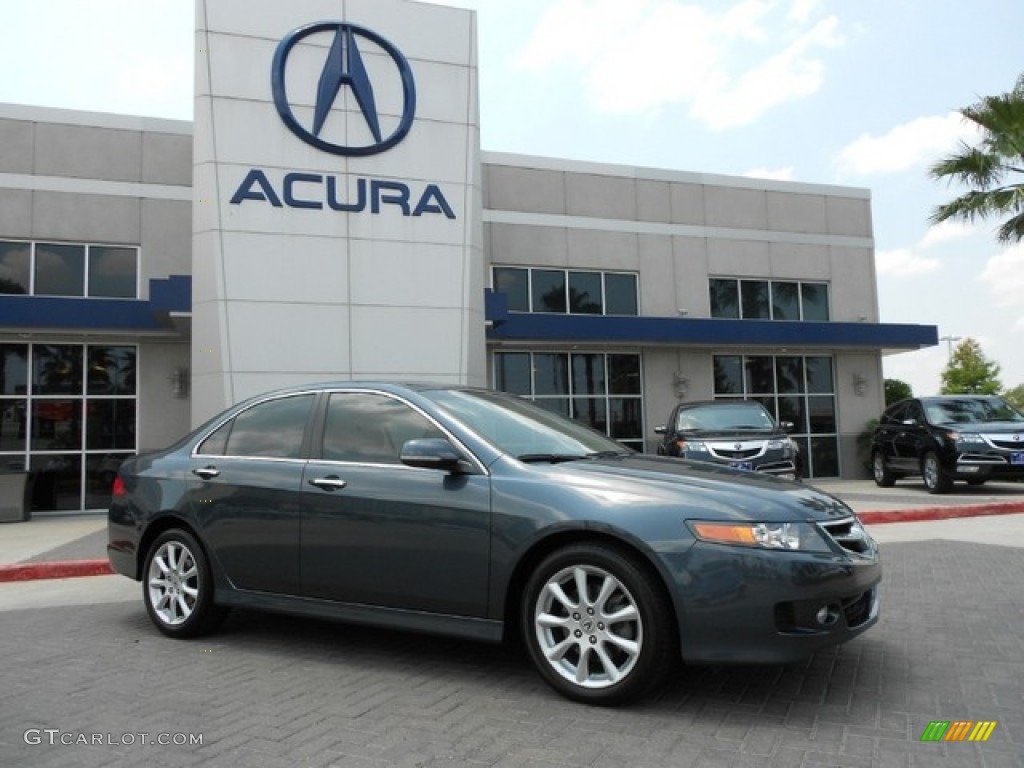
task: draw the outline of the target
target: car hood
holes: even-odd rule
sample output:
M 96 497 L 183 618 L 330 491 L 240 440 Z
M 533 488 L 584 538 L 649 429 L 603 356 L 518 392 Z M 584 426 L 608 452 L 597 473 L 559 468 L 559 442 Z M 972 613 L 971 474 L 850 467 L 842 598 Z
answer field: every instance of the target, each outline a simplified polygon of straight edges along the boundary
M 782 439 L 787 438 L 785 434 L 777 431 L 763 430 L 745 430 L 739 429 L 719 430 L 690 429 L 682 431 L 678 431 L 674 433 L 675 438 L 706 440 L 757 440 Z
M 557 476 L 557 482 L 589 489 L 598 497 L 615 495 L 627 504 L 669 503 L 688 519 L 727 519 L 766 522 L 783 522 L 799 520 L 827 521 L 850 516 L 853 512 L 845 503 L 809 485 L 779 479 L 759 473 L 739 471 L 715 464 L 639 454 L 618 457 L 591 459 L 543 466 Z
M 944 423 L 939 426 L 958 432 L 987 433 L 1014 433 L 1024 435 L 1024 423 L 1020 422 L 1004 421 L 998 421 L 994 422 L 970 422 Z

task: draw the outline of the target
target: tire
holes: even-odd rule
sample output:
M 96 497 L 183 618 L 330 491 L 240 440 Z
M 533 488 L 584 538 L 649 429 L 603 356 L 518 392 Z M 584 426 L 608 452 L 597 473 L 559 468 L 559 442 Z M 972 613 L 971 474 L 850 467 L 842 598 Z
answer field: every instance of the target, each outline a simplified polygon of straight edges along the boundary
M 622 703 L 643 695 L 668 677 L 677 660 L 678 637 L 672 608 L 657 578 L 631 557 L 603 544 L 577 544 L 560 549 L 547 556 L 530 576 L 523 595 L 521 623 L 525 643 L 534 666 L 549 685 L 567 698 L 601 706 Z
M 934 451 L 929 451 L 921 461 L 921 471 L 925 486 L 930 494 L 946 494 L 952 489 L 953 481 L 945 472 L 937 455 Z
M 196 637 L 213 631 L 227 615 L 227 609 L 213 605 L 213 582 L 205 554 L 198 542 L 190 533 L 181 529 L 170 529 L 158 536 L 150 548 L 143 572 L 143 596 L 147 611 L 152 621 L 161 632 L 171 637 L 180 638 Z
M 872 456 L 872 473 L 877 486 L 882 487 L 891 487 L 895 484 L 896 476 L 886 467 L 883 454 L 877 450 Z

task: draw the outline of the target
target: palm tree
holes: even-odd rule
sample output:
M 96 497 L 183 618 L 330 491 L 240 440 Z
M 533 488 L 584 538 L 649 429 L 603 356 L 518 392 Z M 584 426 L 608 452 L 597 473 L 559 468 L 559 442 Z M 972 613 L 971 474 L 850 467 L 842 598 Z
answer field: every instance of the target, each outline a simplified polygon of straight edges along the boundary
M 929 220 L 934 224 L 950 219 L 970 221 L 980 218 L 1010 216 L 998 229 L 997 239 L 1002 243 L 1015 243 L 1024 240 L 1024 73 L 1011 91 L 995 96 L 985 97 L 975 104 L 960 110 L 961 115 L 981 129 L 981 140 L 973 147 L 963 142 L 955 153 L 941 160 L 930 168 L 929 174 L 937 180 L 958 181 L 973 189 L 934 209 Z

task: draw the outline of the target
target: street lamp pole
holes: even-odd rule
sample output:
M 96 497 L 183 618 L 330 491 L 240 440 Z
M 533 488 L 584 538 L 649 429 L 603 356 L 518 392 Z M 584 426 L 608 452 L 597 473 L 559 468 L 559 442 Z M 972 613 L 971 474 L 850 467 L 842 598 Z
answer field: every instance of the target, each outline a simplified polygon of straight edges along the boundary
M 962 337 L 958 336 L 950 335 L 939 337 L 939 341 L 947 341 L 947 359 L 950 359 L 952 355 L 952 347 L 953 343 L 962 340 Z

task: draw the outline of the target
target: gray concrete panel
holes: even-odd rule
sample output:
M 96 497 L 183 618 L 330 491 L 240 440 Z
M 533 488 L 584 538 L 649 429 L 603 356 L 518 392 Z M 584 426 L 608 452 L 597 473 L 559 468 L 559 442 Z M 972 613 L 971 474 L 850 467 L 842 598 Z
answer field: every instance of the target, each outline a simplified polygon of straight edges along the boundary
M 636 183 L 634 179 L 621 177 L 585 174 L 565 174 L 566 211 L 569 215 L 588 216 L 601 218 L 633 220 L 637 219 L 636 190 Z
M 671 212 L 671 222 L 677 224 L 704 225 L 706 216 L 705 209 L 704 187 L 702 185 L 685 183 L 671 183 L 670 188 Z
M 487 193 L 488 207 L 494 210 L 502 210 L 562 214 L 566 213 L 564 173 L 556 171 L 493 165 L 488 170 L 489 189 Z
M 27 190 L 13 189 L 0 189 L 0 238 L 30 239 L 32 235 L 32 215 L 33 193 Z
M 728 240 L 722 239 L 709 239 L 707 243 L 708 251 L 708 274 L 716 276 L 746 276 L 764 278 L 769 277 L 771 264 L 768 243 L 763 241 Z
M 639 261 L 639 277 L 640 311 L 643 316 L 675 316 L 678 306 L 675 286 L 676 278 L 676 268 L 673 256 L 672 240 L 669 236 L 653 235 L 641 235 L 636 238 Z
M 174 134 L 142 133 L 142 160 L 141 177 L 143 182 L 189 186 L 192 182 L 192 137 Z
M 568 229 L 568 256 L 570 266 L 588 269 L 622 270 L 626 271 L 640 269 L 637 241 L 637 235 L 629 233 L 574 229 Z
M 145 292 L 148 280 L 173 275 L 190 275 L 192 271 L 191 251 L 192 247 L 191 231 L 192 207 L 191 202 L 144 199 L 141 203 L 141 275 Z
M 776 231 L 823 234 L 827 233 L 826 209 L 824 196 L 817 195 L 767 191 L 766 199 L 768 228 Z
M 99 195 L 85 195 L 56 192 L 35 192 L 33 199 L 33 236 L 37 239 L 56 239 L 80 242 L 138 244 L 140 240 L 140 199 L 123 197 Z
M 768 229 L 766 191 L 709 185 L 704 188 L 705 216 L 707 226 L 746 228 L 753 229 Z
M 686 317 L 710 317 L 710 308 L 707 277 L 709 270 L 708 240 L 704 238 L 684 237 L 672 237 L 675 279 L 676 306 L 671 311 L 686 310 Z
M 34 136 L 33 124 L 27 121 L 0 119 L 0 172 L 11 173 L 32 173 Z
M 771 262 L 770 276 L 774 278 L 812 280 L 828 280 L 831 274 L 831 265 L 828 246 L 780 242 L 773 242 L 768 245 Z
M 828 232 L 835 235 L 871 237 L 873 233 L 870 200 L 831 196 L 825 197 Z
M 138 448 L 141 452 L 166 447 L 181 437 L 189 430 L 190 402 L 188 398 L 176 397 L 172 389 L 171 377 L 175 369 L 190 369 L 190 345 L 186 343 L 142 343 L 139 347 L 138 369 L 139 375 L 139 419 L 137 427 Z
M 832 246 L 830 250 L 830 257 L 833 289 L 831 299 L 833 321 L 857 322 L 862 321 L 877 322 L 877 296 L 873 279 L 873 271 L 869 269 L 872 251 L 866 248 Z
M 672 199 L 670 186 L 668 182 L 645 179 L 636 179 L 636 196 L 637 220 L 647 222 L 668 223 L 672 222 Z
M 139 132 L 52 123 L 39 123 L 36 127 L 36 136 L 34 166 L 36 174 L 121 181 L 141 181 L 141 136 Z
M 511 225 L 493 223 L 489 225 L 491 249 L 489 259 L 490 265 L 511 265 L 568 266 L 568 237 L 566 228 Z

